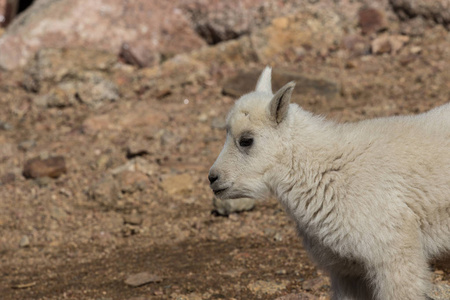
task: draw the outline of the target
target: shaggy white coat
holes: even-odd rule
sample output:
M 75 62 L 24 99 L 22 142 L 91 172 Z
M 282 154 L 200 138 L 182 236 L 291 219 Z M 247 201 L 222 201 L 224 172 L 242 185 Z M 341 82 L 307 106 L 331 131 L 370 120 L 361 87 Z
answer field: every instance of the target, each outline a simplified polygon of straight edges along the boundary
M 289 104 L 294 83 L 289 83 L 273 96 L 271 88 L 271 68 L 266 68 L 260 77 L 255 91 L 241 97 L 231 110 L 227 119 L 227 138 L 223 149 L 210 171 L 211 186 L 217 197 L 224 199 L 247 197 L 262 199 L 274 194 L 295 221 L 306 248 L 315 262 L 331 274 L 333 299 L 358 300 L 372 299 L 385 300 L 414 300 L 427 299 L 426 295 L 430 288 L 429 260 L 450 253 L 450 103 L 417 116 L 401 116 L 368 120 L 356 123 L 339 124 L 325 120 L 301 109 L 297 104 Z

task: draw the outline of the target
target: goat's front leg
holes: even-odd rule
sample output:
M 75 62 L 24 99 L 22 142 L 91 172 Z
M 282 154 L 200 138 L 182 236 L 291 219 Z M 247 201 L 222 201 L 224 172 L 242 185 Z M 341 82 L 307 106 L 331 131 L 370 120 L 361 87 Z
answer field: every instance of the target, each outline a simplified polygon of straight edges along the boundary
M 386 250 L 386 255 L 381 263 L 375 264 L 370 267 L 369 275 L 373 280 L 376 299 L 381 300 L 423 300 L 430 299 L 427 295 L 430 289 L 430 276 L 426 259 L 420 249 L 410 248 L 404 248 L 395 255 Z

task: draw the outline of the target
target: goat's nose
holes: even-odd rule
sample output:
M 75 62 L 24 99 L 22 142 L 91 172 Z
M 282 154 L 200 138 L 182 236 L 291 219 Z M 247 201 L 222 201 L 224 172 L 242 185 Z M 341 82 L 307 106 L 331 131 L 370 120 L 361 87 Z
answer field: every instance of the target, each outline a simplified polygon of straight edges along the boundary
M 213 184 L 219 177 L 219 175 L 218 174 L 214 172 L 210 172 L 208 176 L 208 178 L 210 182 L 210 184 Z

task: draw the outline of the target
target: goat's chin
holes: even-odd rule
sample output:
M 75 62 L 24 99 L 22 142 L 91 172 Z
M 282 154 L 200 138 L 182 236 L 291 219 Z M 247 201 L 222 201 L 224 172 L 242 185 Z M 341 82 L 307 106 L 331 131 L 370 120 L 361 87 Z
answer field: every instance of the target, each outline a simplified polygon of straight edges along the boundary
M 231 188 L 229 188 L 219 194 L 216 194 L 216 197 L 222 200 L 230 200 L 243 198 L 258 199 L 265 199 L 269 197 L 266 193 L 247 190 L 242 190 Z
M 243 198 L 254 198 L 252 194 L 247 192 L 246 192 L 236 189 L 232 186 L 225 189 L 219 190 L 216 192 L 214 192 L 216 198 L 223 200 L 229 200 Z

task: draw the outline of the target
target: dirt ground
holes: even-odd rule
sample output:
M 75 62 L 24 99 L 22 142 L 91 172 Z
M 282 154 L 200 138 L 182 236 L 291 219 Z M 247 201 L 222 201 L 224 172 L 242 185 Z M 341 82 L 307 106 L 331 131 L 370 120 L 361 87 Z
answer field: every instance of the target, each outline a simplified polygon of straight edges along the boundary
M 202 79 L 164 89 L 154 87 L 147 80 L 148 70 L 139 70 L 117 60 L 112 66 L 86 73 L 82 63 L 77 76 L 86 82 L 97 75 L 116 86 L 111 92 L 106 83 L 100 93 L 112 93 L 107 101 L 89 102 L 80 91 L 74 99 L 58 98 L 58 91 L 73 88 L 61 85 L 61 79 L 35 75 L 31 67 L 0 75 L 0 299 L 274 299 L 286 295 L 303 293 L 303 299 L 329 299 L 329 280 L 310 262 L 292 223 L 276 200 L 258 201 L 251 211 L 222 216 L 213 213 L 212 196 L 206 175 L 224 143 L 223 121 L 235 98 L 222 93 L 227 79 L 250 70 L 262 70 L 264 64 L 256 62 L 245 65 L 230 65 L 224 70 L 207 74 Z M 395 54 L 341 56 L 339 48 L 274 65 L 274 69 L 287 69 L 336 82 L 340 90 L 334 98 L 321 96 L 299 97 L 298 101 L 304 108 L 341 122 L 350 122 L 375 117 L 420 113 L 450 100 L 450 40 L 448 31 L 440 25 L 425 26 L 420 34 L 410 35 L 408 43 Z M 32 157 L 64 156 L 67 171 L 57 178 L 26 179 L 22 174 L 25 162 Z M 433 281 L 442 286 L 450 283 L 450 267 L 444 263 L 433 264 Z M 148 283 L 137 288 L 125 283 L 129 276 L 148 271 Z M 65 60 L 66 64 L 86 54 L 81 50 Z M 55 94 L 56 98 L 42 98 L 44 90 Z M 91 95 L 99 85 L 88 86 L 86 93 Z

